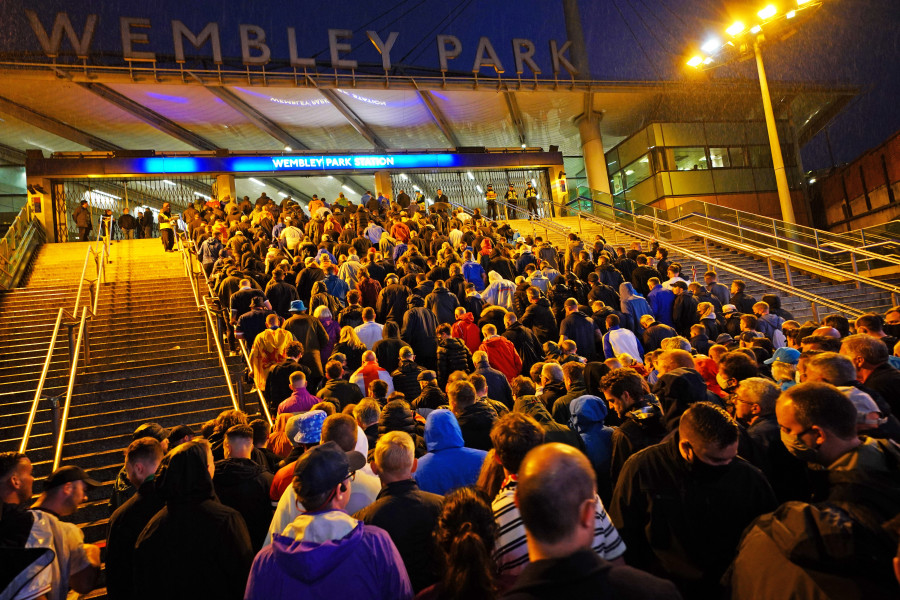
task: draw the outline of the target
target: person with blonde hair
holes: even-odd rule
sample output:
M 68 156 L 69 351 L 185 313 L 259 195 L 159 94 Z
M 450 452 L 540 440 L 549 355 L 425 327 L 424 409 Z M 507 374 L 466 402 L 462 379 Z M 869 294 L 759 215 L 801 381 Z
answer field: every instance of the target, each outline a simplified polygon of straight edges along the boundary
M 382 490 L 375 502 L 353 516 L 368 525 L 374 525 L 388 532 L 405 564 L 414 590 L 418 592 L 438 581 L 439 565 L 439 556 L 433 536 L 441 511 L 442 497 L 420 490 L 412 475 L 417 467 L 414 442 L 408 432 L 392 431 L 381 436 L 376 444 L 372 469 L 381 480 Z
M 348 325 L 341 328 L 339 334 L 338 340 L 333 349 L 333 353 L 339 353 L 345 355 L 347 364 L 346 367 L 348 372 L 355 372 L 362 364 L 362 355 L 367 349 L 366 344 L 361 340 L 354 327 Z

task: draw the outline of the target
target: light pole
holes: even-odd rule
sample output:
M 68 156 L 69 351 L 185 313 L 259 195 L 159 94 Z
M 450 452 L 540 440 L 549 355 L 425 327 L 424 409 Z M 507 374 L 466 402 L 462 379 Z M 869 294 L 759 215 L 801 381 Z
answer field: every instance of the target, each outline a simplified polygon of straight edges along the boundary
M 790 224 L 796 223 L 786 172 L 760 46 L 766 35 L 774 37 L 781 36 L 786 37 L 795 31 L 799 22 L 807 18 L 823 4 L 820 0 L 795 0 L 797 8 L 781 13 L 775 5 L 770 4 L 756 13 L 760 23 L 748 28 L 739 20 L 725 30 L 733 40 L 722 44 L 717 41 L 708 42 L 701 47 L 705 55 L 696 55 L 686 62 L 689 66 L 700 69 L 715 68 L 733 60 L 745 57 L 752 51 L 756 60 L 762 100 L 779 200 L 783 221 Z

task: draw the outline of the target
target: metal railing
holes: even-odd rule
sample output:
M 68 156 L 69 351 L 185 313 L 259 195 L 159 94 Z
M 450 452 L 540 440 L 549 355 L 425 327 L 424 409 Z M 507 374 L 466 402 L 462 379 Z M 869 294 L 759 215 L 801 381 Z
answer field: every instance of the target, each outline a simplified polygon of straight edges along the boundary
M 60 308 L 52 331 L 42 370 L 32 402 L 19 450 L 24 453 L 27 448 L 52 361 L 58 338 L 60 328 L 63 323 L 68 327 L 69 353 L 69 369 L 68 382 L 63 413 L 60 419 L 55 410 L 50 418 L 54 438 L 53 443 L 55 448 L 53 470 L 59 466 L 66 429 L 69 410 L 78 373 L 79 349 L 84 353 L 84 366 L 90 364 L 90 323 L 97 313 L 100 294 L 100 284 L 105 278 L 105 266 L 109 261 L 108 252 L 109 246 L 101 241 L 96 250 L 92 244 L 87 250 L 74 308 L 71 313 L 64 308 Z M 79 320 L 78 314 L 84 282 L 90 280 L 90 289 L 93 297 L 92 302 L 81 307 L 81 315 Z M 95 280 L 86 278 L 88 260 L 92 255 L 95 259 L 97 272 Z M 78 323 L 77 337 L 73 330 Z M 52 403 L 59 399 L 51 399 Z
M 595 223 L 617 232 L 621 231 L 626 234 L 649 242 L 654 239 L 661 241 L 665 240 L 667 247 L 684 256 L 739 276 L 744 279 L 753 281 L 792 296 L 807 300 L 810 304 L 814 319 L 818 321 L 818 307 L 822 306 L 843 313 L 849 317 L 854 317 L 862 316 L 863 312 L 855 308 L 803 290 L 776 280 L 736 266 L 678 245 L 676 240 L 662 236 L 660 231 L 642 231 L 633 221 L 630 228 L 627 221 L 619 221 L 614 214 L 612 219 L 599 216 L 593 213 L 567 206 L 567 210 L 582 219 Z M 680 228 L 676 225 L 668 224 L 675 228 Z M 609 206 L 603 209 L 608 210 Z
M 733 222 L 691 212 L 671 218 L 673 211 L 677 212 L 696 201 L 666 211 L 631 201 L 613 202 L 608 194 L 579 188 L 572 201 L 581 206 L 588 202 L 592 212 L 609 212 L 617 221 L 642 220 L 648 221 L 654 229 L 678 228 L 689 236 L 703 235 L 705 243 L 714 242 L 734 248 L 746 253 L 782 263 L 789 277 L 790 268 L 802 269 L 842 282 L 851 281 L 859 288 L 863 284 L 891 293 L 895 306 L 900 298 L 900 287 L 860 274 L 860 262 L 870 264 L 875 260 L 900 265 L 900 260 L 861 248 L 847 246 L 838 242 L 840 235 L 784 223 L 768 218 L 701 202 L 704 210 L 729 211 L 736 216 Z M 779 222 L 782 227 L 811 231 L 816 243 L 815 247 L 779 234 Z M 842 251 L 850 258 L 844 263 L 834 258 Z M 770 222 L 773 230 L 765 231 L 758 228 Z M 827 244 L 836 247 L 837 251 L 823 249 Z M 824 235 L 830 236 L 835 240 L 825 242 Z M 841 268 L 848 263 L 852 269 Z
M 192 290 L 198 309 L 205 314 L 207 337 L 207 347 L 211 352 L 210 337 L 214 340 L 219 362 L 224 374 L 232 403 L 234 408 L 243 412 L 246 405 L 242 379 L 240 375 L 234 380 L 229 370 L 223 346 L 224 329 L 223 318 L 220 311 L 210 306 L 215 300 L 215 295 L 209 284 L 202 266 L 198 260 L 196 250 L 192 241 L 187 240 L 182 231 L 176 238 L 182 257 L 185 270 L 191 284 Z M 260 409 L 270 426 L 274 423 L 267 404 L 261 391 L 257 389 Z M 249 368 L 250 363 L 246 348 L 241 339 L 240 347 L 246 363 Z
M 32 206 L 29 201 L 20 211 L 0 241 L 0 289 L 12 289 L 20 283 L 33 252 L 45 238 L 45 232 L 41 223 L 34 216 Z

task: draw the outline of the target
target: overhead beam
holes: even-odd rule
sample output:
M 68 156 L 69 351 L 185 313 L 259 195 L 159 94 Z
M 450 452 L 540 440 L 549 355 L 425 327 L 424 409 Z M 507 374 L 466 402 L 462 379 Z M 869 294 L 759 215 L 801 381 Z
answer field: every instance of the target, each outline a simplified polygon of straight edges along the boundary
M 377 149 L 384 149 L 388 147 L 378 136 L 339 96 L 337 91 L 330 89 L 319 89 L 318 91 L 340 112 L 355 130 Z
M 504 95 L 509 113 L 517 132 L 520 145 L 524 146 L 527 145 L 524 122 L 514 92 L 504 92 Z
M 0 111 L 16 118 L 30 125 L 96 151 L 111 151 L 121 149 L 121 147 L 92 135 L 53 118 L 35 111 L 6 98 L 0 97 Z
M 16 165 L 25 165 L 26 152 L 0 143 L 0 160 Z
M 249 120 L 258 128 L 277 140 L 284 146 L 297 150 L 307 150 L 311 148 L 293 136 L 226 88 L 219 86 L 206 86 L 207 90 Z
M 434 121 L 452 147 L 457 148 L 461 146 L 459 141 L 442 111 L 435 101 L 433 96 L 430 91 L 425 90 L 416 91 L 429 112 Z
M 197 134 L 190 131 L 158 113 L 147 108 L 125 96 L 100 83 L 79 83 L 80 86 L 132 115 L 140 120 L 182 142 L 199 150 L 214 150 L 219 149 L 218 145 Z

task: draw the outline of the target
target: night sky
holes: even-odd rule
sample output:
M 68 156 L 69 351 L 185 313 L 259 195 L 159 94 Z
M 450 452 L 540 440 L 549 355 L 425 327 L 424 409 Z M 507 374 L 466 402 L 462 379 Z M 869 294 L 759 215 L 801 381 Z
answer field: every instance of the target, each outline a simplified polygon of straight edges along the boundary
M 230 2 L 157 0 L 153 2 L 132 0 L 71 2 L 38 0 L 6 0 L 0 4 L 0 49 L 5 52 L 41 50 L 24 16 L 24 7 L 34 9 L 48 28 L 57 10 L 67 10 L 79 32 L 87 14 L 97 13 L 100 19 L 92 50 L 121 54 L 118 22 L 119 16 L 148 17 L 152 21 L 151 46 L 138 48 L 172 54 L 169 19 L 180 19 L 196 32 L 209 21 L 219 22 L 224 56 L 240 57 L 238 24 L 247 23 L 265 28 L 274 58 L 288 58 L 285 27 L 296 28 L 299 55 L 328 59 L 327 28 L 341 28 L 354 30 L 352 58 L 364 63 L 380 63 L 380 57 L 365 36 L 365 29 L 376 29 L 385 39 L 390 31 L 401 32 L 391 54 L 394 62 L 417 67 L 438 68 L 435 34 L 453 34 L 461 40 L 464 52 L 450 66 L 461 71 L 470 71 L 479 36 L 489 36 L 508 72 L 514 71 L 510 41 L 516 37 L 530 38 L 537 46 L 536 60 L 546 74 L 550 71 L 548 40 L 566 40 L 561 1 L 557 0 L 387 0 L 383 3 L 338 1 L 328 2 Z M 900 0 L 826 0 L 823 8 L 794 37 L 764 49 L 769 80 L 859 85 L 862 93 L 829 127 L 835 162 L 848 162 L 900 129 Z M 676 80 L 696 76 L 683 64 L 691 49 L 715 34 L 723 37 L 725 28 L 737 16 L 752 15 L 765 3 L 724 2 L 708 0 L 581 0 L 581 15 L 594 80 Z M 803 149 L 804 167 L 809 170 L 832 166 L 822 132 Z M 755 63 L 750 61 L 713 70 L 710 77 L 756 79 Z

